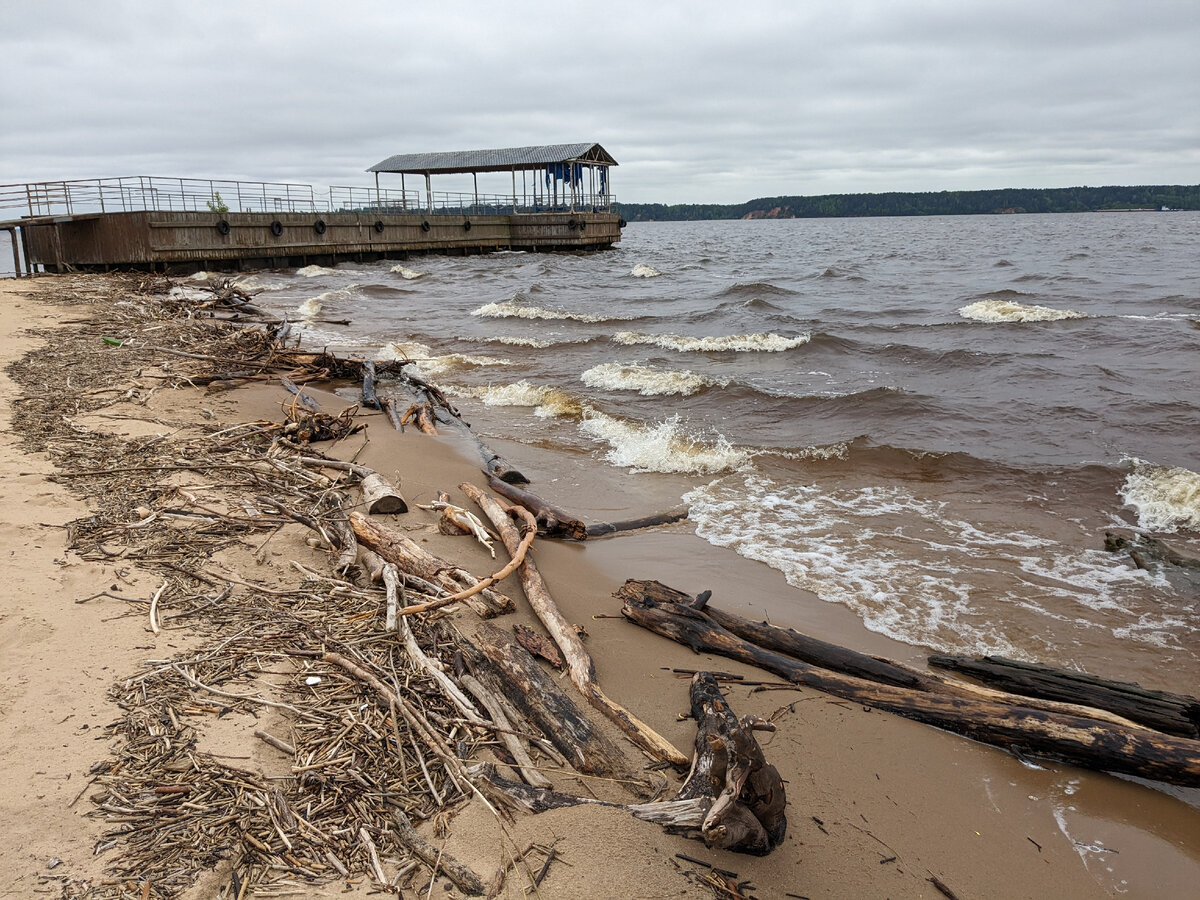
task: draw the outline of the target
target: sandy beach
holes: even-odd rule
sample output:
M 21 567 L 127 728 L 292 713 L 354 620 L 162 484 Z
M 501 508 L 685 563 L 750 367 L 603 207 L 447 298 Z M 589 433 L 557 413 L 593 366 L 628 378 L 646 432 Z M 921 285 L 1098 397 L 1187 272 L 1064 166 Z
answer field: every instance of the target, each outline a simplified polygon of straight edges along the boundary
M 764 858 L 715 851 L 612 808 L 583 806 L 517 817 L 502 827 L 478 799 L 454 806 L 437 826 L 418 826 L 441 849 L 490 879 L 512 846 L 553 847 L 553 858 L 536 890 L 522 867 L 509 873 L 499 896 L 652 898 L 726 896 L 704 881 L 708 869 L 680 854 L 732 873 L 746 897 L 1039 898 L 1193 896 L 1200 874 L 1200 813 L 1194 791 L 1173 791 L 1048 763 L 1028 764 L 991 747 L 806 689 L 761 691 L 730 684 L 726 695 L 736 713 L 760 715 L 777 726 L 762 747 L 787 784 L 789 828 L 782 846 Z M 0 803 L 4 848 L 0 865 L 0 897 L 239 897 L 228 860 L 214 860 L 185 891 L 169 892 L 134 876 L 113 877 L 124 843 L 111 839 L 113 810 L 100 808 L 98 775 L 121 754 L 121 737 L 109 727 L 124 715 L 110 691 L 150 667 L 200 653 L 231 637 L 219 618 L 164 613 L 157 634 L 146 609 L 164 577 L 132 558 L 86 559 L 70 547 L 68 526 L 101 510 L 76 479 L 59 479 L 54 444 L 35 452 L 14 414 L 38 392 L 27 376 L 15 381 L 8 367 L 30 354 L 54 360 L 68 342 L 99 341 L 122 282 L 97 275 L 0 281 L 4 374 L 0 379 L 5 577 L 0 599 L 0 760 L 6 775 Z M 579 544 L 536 541 L 536 561 L 567 620 L 585 627 L 599 682 L 607 693 L 687 753 L 696 731 L 688 718 L 688 682 L 670 669 L 712 669 L 756 680 L 775 680 L 730 660 L 696 654 L 623 621 L 614 592 L 627 578 L 656 579 L 690 593 L 712 589 L 714 605 L 760 619 L 786 587 L 779 573 L 701 542 L 686 522 Z M 81 439 L 93 434 L 107 446 L 184 445 L 217 428 L 280 420 L 290 396 L 276 380 L 215 393 L 168 376 L 185 368 L 182 359 L 109 345 L 111 353 L 143 353 L 132 369 L 70 368 L 77 354 L 67 353 L 48 392 L 74 391 L 82 402 L 66 424 Z M 502 565 L 471 539 L 440 534 L 435 513 L 418 509 L 444 491 L 469 508 L 456 486 L 465 480 L 486 488 L 474 442 L 458 431 L 397 433 L 382 414 L 359 412 L 367 429 L 324 451 L 369 466 L 399 482 L 411 509 L 394 524 L 436 554 L 481 577 Z M 264 779 L 295 778 L 291 760 L 253 735 L 264 728 L 283 737 L 297 723 L 273 707 L 256 716 L 241 711 L 196 717 L 197 750 Z M 242 582 L 288 591 L 301 579 L 294 564 L 329 573 L 330 553 L 311 544 L 307 527 L 281 525 L 267 542 L 234 541 L 220 553 L 220 566 Z M 570 509 L 603 507 L 596 495 L 623 497 L 614 471 L 555 471 L 553 453 L 496 445 L 550 500 Z M 852 648 L 917 665 L 918 650 L 869 632 L 845 609 L 817 603 L 795 627 Z M 330 872 L 323 884 L 293 875 L 288 887 L 241 895 L 320 897 L 377 895 L 370 872 Z M 566 772 L 546 771 L 557 790 L 634 803 L 631 793 Z M 235 507 L 202 478 L 159 472 L 163 492 L 200 494 L 200 506 Z M 419 867 L 400 883 L 402 896 L 462 896 L 451 884 Z M 514 575 L 500 585 L 519 607 L 492 624 L 537 626 Z M 354 403 L 331 382 L 306 388 L 326 410 L 340 410 Z M 595 717 L 600 729 L 624 747 L 631 767 L 642 771 L 648 762 L 609 722 Z M 395 873 L 404 855 L 381 845 L 385 873 Z M 465 608 L 450 614 L 462 628 L 471 628 L 475 614 Z M 645 514 L 622 500 L 611 519 Z M 382 628 L 382 592 L 375 591 L 376 618 Z M 323 613 L 332 618 L 352 615 L 332 605 Z

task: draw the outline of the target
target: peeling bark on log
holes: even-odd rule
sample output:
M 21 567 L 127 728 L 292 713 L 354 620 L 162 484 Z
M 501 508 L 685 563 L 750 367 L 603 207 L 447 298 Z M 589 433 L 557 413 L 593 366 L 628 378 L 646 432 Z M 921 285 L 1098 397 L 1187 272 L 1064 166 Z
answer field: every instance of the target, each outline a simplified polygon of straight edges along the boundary
M 514 635 L 516 639 L 527 651 L 543 659 L 556 669 L 560 670 L 564 669 L 564 661 L 556 646 L 544 636 L 525 625 L 518 623 L 513 626 Z
M 534 657 L 494 626 L 485 624 L 476 632 L 473 642 L 460 635 L 455 638 L 468 666 L 473 671 L 482 666 L 492 666 L 501 673 L 498 682 L 504 694 L 523 716 L 535 725 L 580 773 L 620 777 L 627 774 L 627 765 L 621 750 L 600 732 L 558 685 L 554 679 L 538 665 Z
M 624 594 L 623 615 L 643 627 L 691 647 L 697 652 L 712 652 L 764 668 L 792 682 L 858 703 L 881 709 L 1025 755 L 1047 757 L 1088 768 L 1122 773 L 1184 786 L 1200 787 L 1200 742 L 1163 734 L 1149 729 L 1031 708 L 1015 696 L 1008 702 L 925 692 L 872 682 L 817 667 L 755 645 L 728 632 L 704 613 L 689 606 Z
M 688 509 L 684 509 L 658 513 L 643 517 L 615 522 L 594 523 L 586 527 L 587 538 L 596 538 L 618 533 L 648 528 L 680 521 L 688 517 Z
M 959 672 L 1011 693 L 1084 705 L 1112 711 L 1125 718 L 1164 733 L 1194 739 L 1200 738 L 1200 700 L 1194 697 L 1147 689 L 1137 684 L 1102 679 L 1082 672 L 1075 672 L 993 656 L 979 658 L 933 655 L 929 657 L 929 665 Z
M 632 741 L 656 759 L 681 767 L 687 765 L 688 759 L 668 741 L 622 706 L 607 696 L 598 684 L 593 663 L 578 634 L 562 614 L 549 592 L 533 560 L 527 557 L 517 571 L 523 589 L 530 604 L 562 653 L 572 682 L 592 706 L 618 725 Z M 510 553 L 514 553 L 521 536 L 501 505 L 473 484 L 463 483 L 459 488 L 484 511 L 500 535 Z
M 566 512 L 550 504 L 528 491 L 489 475 L 489 487 L 498 494 L 532 512 L 537 520 L 540 533 L 552 538 L 567 538 L 581 541 L 587 538 L 587 527 L 583 522 Z
M 787 629 L 756 622 L 705 605 L 707 598 L 699 604 L 688 595 L 654 581 L 630 581 L 617 592 L 618 599 L 645 597 L 660 603 L 675 603 L 702 609 L 707 616 L 723 628 L 753 644 L 824 668 L 887 684 L 927 690 L 928 680 L 913 670 Z
M 471 771 L 532 812 L 585 804 L 612 806 L 630 811 L 636 817 L 662 825 L 669 831 L 704 840 L 709 847 L 764 856 L 781 843 L 787 832 L 785 786 L 776 769 L 766 762 L 752 731 L 774 729 L 753 716 L 739 720 L 726 703 L 712 674 L 703 672 L 694 675 L 690 692 L 692 716 L 698 721 L 694 760 L 687 780 L 675 800 L 632 805 L 616 804 L 526 786 L 500 778 L 492 767 L 480 767 Z
M 403 571 L 428 581 L 453 594 L 478 584 L 479 580 L 465 570 L 450 564 L 425 550 L 409 538 L 377 523 L 358 513 L 351 512 L 348 519 L 360 543 L 397 566 Z M 510 612 L 515 608 L 510 598 L 489 588 L 463 601 L 485 619 Z

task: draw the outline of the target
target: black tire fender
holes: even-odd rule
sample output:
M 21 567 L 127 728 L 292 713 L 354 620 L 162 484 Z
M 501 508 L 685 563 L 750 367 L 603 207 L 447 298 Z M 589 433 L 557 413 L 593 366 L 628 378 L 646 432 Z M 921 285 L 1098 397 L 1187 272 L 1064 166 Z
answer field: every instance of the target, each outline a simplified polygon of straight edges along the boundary
M 423 220 L 420 227 L 423 232 L 428 232 L 431 230 L 431 226 L 428 220 Z
M 374 223 L 373 228 L 376 233 L 382 234 L 385 229 L 385 225 L 382 220 L 378 220 Z
M 464 231 L 470 231 L 472 227 L 472 222 L 468 219 L 464 221 L 463 226 Z
M 226 220 L 222 219 L 216 223 L 216 231 L 223 236 L 230 234 L 231 228 L 230 223 Z
M 270 230 L 271 234 L 277 237 L 281 236 L 283 232 L 283 224 L 278 220 L 274 220 L 270 226 Z
M 318 234 L 324 234 L 327 229 L 327 225 L 323 219 L 319 219 L 314 222 L 313 229 Z

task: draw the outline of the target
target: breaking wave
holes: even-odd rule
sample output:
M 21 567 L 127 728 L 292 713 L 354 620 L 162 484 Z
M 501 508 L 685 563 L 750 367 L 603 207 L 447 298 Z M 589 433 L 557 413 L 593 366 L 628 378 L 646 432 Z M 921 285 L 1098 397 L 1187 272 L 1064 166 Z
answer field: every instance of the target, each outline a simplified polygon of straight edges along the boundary
M 415 341 L 389 342 L 380 349 L 376 356 L 377 360 L 413 360 L 413 369 L 423 378 L 430 379 L 450 373 L 495 366 L 505 366 L 514 365 L 512 361 L 504 359 L 479 355 L 455 354 L 436 355 L 430 347 Z
M 313 264 L 297 269 L 295 274 L 302 277 L 313 277 L 331 274 L 335 274 L 335 269 Z
M 634 277 L 649 278 L 661 276 L 663 273 L 649 265 L 639 263 L 633 267 L 630 274 Z
M 634 364 L 604 363 L 587 370 L 580 377 L 586 386 L 608 390 L 622 390 L 635 391 L 644 396 L 680 395 L 690 396 L 708 387 L 729 385 L 729 379 L 716 380 L 688 371 L 663 370 Z
M 1029 305 L 1002 299 L 989 299 L 975 302 L 962 307 L 958 311 L 962 317 L 976 321 L 991 323 L 1034 322 L 1088 318 L 1085 314 L 1071 310 L 1065 310 L 1030 304 Z
M 304 319 L 312 319 L 319 315 L 323 309 L 323 304 L 319 298 L 309 298 L 299 305 L 296 310 Z
M 410 269 L 403 265 L 396 265 L 391 268 L 389 272 L 399 275 L 406 280 L 412 280 L 423 277 L 426 273 L 420 272 Z
M 523 304 L 512 300 L 508 300 L 497 303 L 486 304 L 472 311 L 471 315 L 479 317 L 500 318 L 516 318 L 550 320 L 570 320 L 591 323 L 626 320 L 622 317 L 617 317 L 557 310 Z
M 619 332 L 613 335 L 612 340 L 625 345 L 653 345 L 679 352 L 715 352 L 724 351 L 747 352 L 780 352 L 795 348 L 809 342 L 812 334 L 806 333 L 793 337 L 787 337 L 773 333 L 764 333 L 698 337 L 670 334 L 648 334 L 636 332 Z
M 677 417 L 653 424 L 620 419 L 592 410 L 579 425 L 584 434 L 609 445 L 605 458 L 612 465 L 638 472 L 653 472 L 669 474 L 714 474 L 743 466 L 751 457 L 751 451 L 733 446 L 727 439 L 719 435 L 714 439 L 701 438 L 688 432 Z
M 1181 528 L 1200 529 L 1200 474 L 1180 467 L 1153 466 L 1136 460 L 1134 471 L 1128 475 L 1119 493 L 1125 503 L 1137 511 L 1139 527 L 1150 531 L 1173 532 Z

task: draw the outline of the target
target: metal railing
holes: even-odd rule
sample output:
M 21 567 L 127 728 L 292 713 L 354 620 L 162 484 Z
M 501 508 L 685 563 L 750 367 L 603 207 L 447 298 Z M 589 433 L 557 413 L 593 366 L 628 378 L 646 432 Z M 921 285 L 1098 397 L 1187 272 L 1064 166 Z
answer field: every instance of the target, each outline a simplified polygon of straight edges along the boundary
M 399 190 L 360 186 L 334 186 L 321 194 L 310 185 L 146 176 L 0 185 L 0 220 L 8 209 L 20 217 L 30 217 L 156 210 L 234 212 L 346 212 L 367 211 L 386 214 L 431 212 L 437 214 L 488 215 L 558 211 L 607 211 L 615 200 L 614 196 L 579 193 L 574 197 L 549 198 L 527 194 L 522 196 L 457 192 L 433 192 L 431 197 L 422 190 Z
M 44 216 L 151 210 L 269 212 L 310 212 L 318 210 L 317 196 L 311 185 L 145 176 L 0 185 L 0 210 L 20 210 L 23 216 Z

